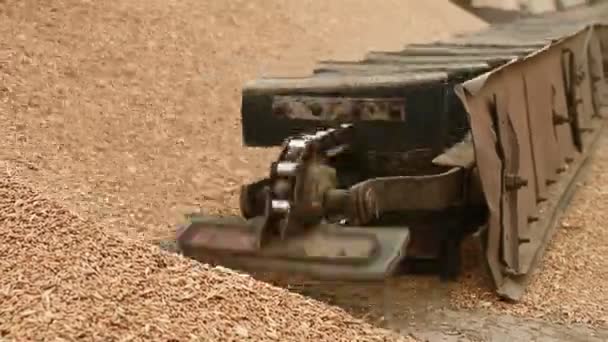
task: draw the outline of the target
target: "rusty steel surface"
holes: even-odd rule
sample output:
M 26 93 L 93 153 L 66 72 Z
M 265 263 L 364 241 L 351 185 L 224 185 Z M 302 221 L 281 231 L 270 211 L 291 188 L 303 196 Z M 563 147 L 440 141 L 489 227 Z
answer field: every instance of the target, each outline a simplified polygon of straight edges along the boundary
M 320 97 L 304 96 L 278 96 L 273 99 L 272 111 L 278 117 L 282 117 L 290 119 L 303 119 L 342 122 L 349 122 L 362 120 L 406 121 L 405 101 L 399 98 L 395 99 L 351 98 Z
M 601 23 L 608 15 L 608 2 L 592 6 L 517 20 L 431 44 L 413 44 L 398 52 L 372 51 L 361 61 L 321 61 L 309 77 L 257 79 L 243 88 L 242 116 L 243 140 L 248 146 L 283 146 L 278 158 L 270 167 L 269 177 L 241 188 L 241 221 L 207 217 L 194 218 L 177 236 L 183 253 L 199 260 L 215 259 L 235 268 L 293 271 L 328 279 L 383 279 L 397 273 L 400 265 L 432 260 L 443 279 L 457 277 L 460 264 L 460 243 L 465 236 L 477 233 L 498 296 L 519 301 L 553 234 L 559 215 L 565 207 L 604 127 L 604 115 L 608 114 L 608 26 Z

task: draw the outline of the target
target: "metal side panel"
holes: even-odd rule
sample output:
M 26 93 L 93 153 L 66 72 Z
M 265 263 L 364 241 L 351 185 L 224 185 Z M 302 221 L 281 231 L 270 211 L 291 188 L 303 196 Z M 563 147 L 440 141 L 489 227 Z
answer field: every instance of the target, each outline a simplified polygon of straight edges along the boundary
M 593 115 L 594 111 L 592 104 L 595 99 L 589 81 L 587 57 L 589 42 L 595 30 L 590 26 L 552 44 L 525 58 L 515 61 L 456 87 L 456 92 L 469 114 L 474 145 L 483 191 L 490 212 L 485 244 L 487 262 L 499 295 L 512 300 L 520 300 L 530 276 L 541 258 L 553 232 L 559 215 L 567 203 L 577 178 L 595 144 L 604 121 Z M 583 117 L 587 129 L 581 137 L 582 153 L 576 152 L 574 136 L 582 130 L 576 125 L 571 126 L 556 119 L 556 114 L 569 116 L 574 110 Z M 573 82 L 562 77 L 564 68 L 561 53 L 569 47 L 576 68 L 580 71 Z M 580 95 L 579 107 L 566 107 L 568 93 Z M 563 85 L 569 81 L 576 86 Z

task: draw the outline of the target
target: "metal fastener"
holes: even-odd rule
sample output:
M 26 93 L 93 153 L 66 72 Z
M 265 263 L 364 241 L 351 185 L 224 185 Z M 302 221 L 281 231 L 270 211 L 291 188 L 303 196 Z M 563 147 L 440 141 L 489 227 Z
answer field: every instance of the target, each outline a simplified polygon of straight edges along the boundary
M 504 180 L 506 189 L 510 191 L 517 190 L 525 186 L 527 186 L 528 182 L 527 180 L 519 176 L 520 175 L 506 174 Z

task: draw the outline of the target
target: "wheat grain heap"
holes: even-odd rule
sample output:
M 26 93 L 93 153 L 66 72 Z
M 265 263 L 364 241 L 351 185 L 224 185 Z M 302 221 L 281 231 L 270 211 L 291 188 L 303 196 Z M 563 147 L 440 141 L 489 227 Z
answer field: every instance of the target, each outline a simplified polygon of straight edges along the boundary
M 239 186 L 266 174 L 277 152 L 272 150 L 242 148 L 240 121 L 241 89 L 245 82 L 266 73 L 308 73 L 317 59 L 338 58 L 361 58 L 369 49 L 397 49 L 412 41 L 425 41 L 484 26 L 479 20 L 448 2 L 425 2 L 417 0 L 383 0 L 372 4 L 367 0 L 263 0 L 234 0 L 228 1 L 172 0 L 5 0 L 0 2 L 0 136 L 8 137 L 0 145 L 0 159 L 8 159 L 27 166 L 28 182 L 65 206 L 109 229 L 125 231 L 142 238 L 153 238 L 171 231 L 184 212 L 199 207 L 208 212 L 237 212 Z
M 106 233 L 103 229 L 82 219 L 4 174 L 0 180 L 0 235 L 3 239 L 0 248 L 0 336 L 12 340 L 126 340 L 130 339 L 227 341 L 238 339 L 289 341 L 397 341 L 406 339 L 356 320 L 340 310 L 226 269 L 215 268 L 164 252 L 148 244 Z
M 173 231 L 181 207 L 195 206 L 214 211 L 235 209 L 238 185 L 266 172 L 272 152 L 242 149 L 240 138 L 239 96 L 241 84 L 272 67 L 290 72 L 310 68 L 317 58 L 357 57 L 372 48 L 398 48 L 408 41 L 438 38 L 450 32 L 480 27 L 484 24 L 452 5 L 408 0 L 385 0 L 372 6 L 368 0 L 232 1 L 164 0 L 0 0 L 0 135 L 1 205 L 0 220 L 0 340 L 140 340 L 228 340 L 233 339 L 338 341 L 399 339 L 355 320 L 341 311 L 233 273 L 209 268 L 158 250 L 143 240 Z
M 455 31 L 475 30 L 484 24 L 449 4 L 411 0 L 385 0 L 370 6 L 369 0 L 232 1 L 166 0 L 0 0 L 0 136 L 5 137 L 0 144 L 0 340 L 138 340 L 224 340 L 248 338 L 254 340 L 393 340 L 398 338 L 359 322 L 341 311 L 227 271 L 212 269 L 161 251 L 141 240 L 133 241 L 124 235 L 147 238 L 173 231 L 175 215 L 181 205 L 217 210 L 234 210 L 238 185 L 265 172 L 273 152 L 244 150 L 240 142 L 239 93 L 242 83 L 277 63 L 290 72 L 311 66 L 316 58 L 357 56 L 369 49 L 397 48 L 409 41 L 435 39 Z

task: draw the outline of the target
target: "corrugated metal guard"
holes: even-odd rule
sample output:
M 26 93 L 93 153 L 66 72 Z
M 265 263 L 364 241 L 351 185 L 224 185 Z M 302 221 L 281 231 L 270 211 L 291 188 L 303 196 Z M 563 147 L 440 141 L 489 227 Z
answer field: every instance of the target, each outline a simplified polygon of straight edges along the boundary
M 537 52 L 506 64 L 476 78 L 456 86 L 456 93 L 464 104 L 469 114 L 478 168 L 490 216 L 484 236 L 486 259 L 499 294 L 517 301 L 522 295 L 530 273 L 550 238 L 558 214 L 567 201 L 575 175 L 582 167 L 604 124 L 601 114 L 605 82 L 603 66 L 602 47 L 608 46 L 608 42 L 601 39 L 607 36 L 605 25 L 590 25 L 572 35 L 553 42 Z

